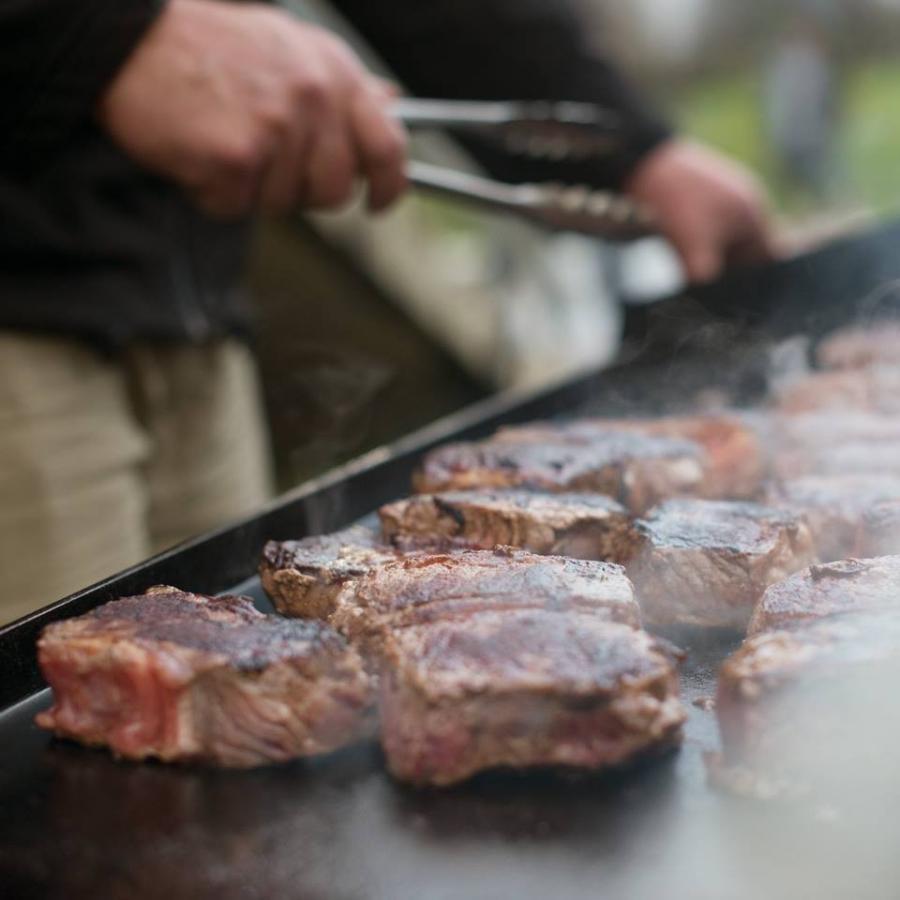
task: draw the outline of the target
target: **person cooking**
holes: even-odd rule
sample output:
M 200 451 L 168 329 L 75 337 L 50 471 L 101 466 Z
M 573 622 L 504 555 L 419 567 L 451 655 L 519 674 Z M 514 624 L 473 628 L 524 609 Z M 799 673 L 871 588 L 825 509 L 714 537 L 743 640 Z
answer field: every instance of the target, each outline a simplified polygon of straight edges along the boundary
M 270 493 L 269 456 L 253 358 L 245 343 L 249 320 L 237 285 L 255 215 L 341 207 L 362 183 L 371 211 L 387 208 L 405 189 L 406 135 L 389 113 L 393 94 L 335 35 L 267 5 L 206 0 L 101 0 L 76 4 L 63 0 L 19 0 L 0 9 L 3 144 L 0 153 L 0 559 L 6 579 L 0 623 L 26 613 L 182 539 L 257 509 Z M 622 147 L 601 164 L 533 162 L 501 158 L 475 140 L 468 147 L 492 174 L 512 180 L 562 180 L 620 189 L 650 207 L 693 280 L 710 279 L 728 264 L 762 258 L 771 252 L 763 199 L 749 175 L 712 151 L 676 136 L 585 41 L 572 6 L 530 0 L 401 0 L 380 4 L 341 0 L 335 3 L 415 94 L 441 97 L 587 100 L 617 109 L 627 127 Z

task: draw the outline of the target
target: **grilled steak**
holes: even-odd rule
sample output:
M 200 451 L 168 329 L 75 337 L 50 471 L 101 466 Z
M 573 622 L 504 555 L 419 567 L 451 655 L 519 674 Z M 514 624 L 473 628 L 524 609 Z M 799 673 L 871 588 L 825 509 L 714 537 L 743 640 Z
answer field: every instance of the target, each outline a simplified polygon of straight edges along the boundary
M 900 709 L 896 702 L 896 686 L 900 671 L 900 613 L 845 615 L 786 630 L 776 630 L 750 638 L 725 662 L 720 673 L 716 705 L 726 766 L 740 767 L 741 775 L 754 774 L 771 784 L 773 778 L 786 780 L 789 786 L 825 788 L 852 796 L 872 777 L 870 787 L 880 794 L 893 765 L 889 755 L 900 731 Z
M 816 359 L 821 367 L 831 369 L 850 369 L 863 368 L 879 364 L 900 365 L 900 324 L 889 322 L 881 322 L 875 327 L 863 327 L 855 326 L 842 329 L 829 336 L 820 343 L 816 352 Z
M 900 553 L 900 494 L 896 494 L 897 499 L 876 504 L 864 514 L 860 540 L 859 554 L 866 557 L 891 555 Z
M 900 368 L 874 367 L 863 369 L 816 372 L 780 387 L 775 391 L 778 409 L 788 413 L 809 412 L 817 410 L 834 409 L 887 413 L 893 414 L 900 411 Z
M 634 539 L 628 514 L 617 502 L 603 495 L 581 494 L 544 494 L 510 490 L 506 491 L 471 491 L 415 496 L 386 505 L 380 511 L 383 533 L 394 545 L 407 549 L 457 543 L 468 547 L 488 549 L 502 545 L 522 548 L 535 553 L 624 562 L 634 551 Z
M 877 475 L 846 475 L 826 477 L 811 476 L 786 480 L 772 485 L 767 489 L 766 500 L 770 505 L 788 509 L 803 516 L 810 528 L 818 557 L 823 561 L 836 560 L 864 552 L 861 542 L 861 529 L 866 512 L 882 501 L 900 497 L 900 478 Z
M 375 532 L 362 526 L 355 526 L 329 535 L 311 537 L 298 541 L 270 542 L 265 546 L 260 567 L 260 577 L 265 590 L 280 613 L 293 617 L 326 618 L 333 612 L 337 595 L 346 583 L 379 565 L 396 558 L 396 552 L 384 544 Z
M 793 514 L 744 501 L 669 500 L 635 525 L 642 543 L 629 569 L 645 620 L 657 626 L 685 625 L 714 627 L 743 628 L 749 619 L 754 606 L 768 585 L 807 565 L 814 557 L 811 535 L 803 520 Z
M 680 727 L 686 716 L 678 698 L 677 680 L 673 664 L 647 633 L 578 613 L 562 616 L 540 611 L 481 612 L 465 618 L 394 630 L 386 640 L 381 689 L 382 742 L 390 771 L 396 778 L 416 784 L 449 785 L 492 767 L 558 766 L 597 769 L 625 762 L 644 752 L 674 746 L 680 739 Z
M 556 612 L 583 611 L 605 620 L 639 626 L 640 617 L 631 584 L 620 565 L 537 555 L 523 551 L 500 549 L 494 551 L 476 550 L 432 554 L 419 553 L 385 564 L 360 577 L 343 591 L 330 622 L 358 644 L 369 657 L 378 659 L 385 632 L 396 627 L 467 617 L 478 611 L 535 609 Z
M 752 635 L 808 621 L 850 612 L 858 612 L 900 609 L 900 556 L 887 556 L 870 559 L 851 559 L 814 565 L 769 587 L 765 592 L 755 610 L 748 631 Z
M 735 415 L 700 415 L 676 416 L 642 419 L 587 419 L 564 423 L 539 423 L 501 429 L 494 438 L 503 441 L 559 441 L 589 444 L 595 441 L 602 441 L 617 433 L 688 441 L 698 448 L 704 471 L 703 483 L 697 487 L 697 493 L 710 498 L 751 498 L 759 487 L 764 469 L 764 453 L 754 429 Z
M 587 443 L 499 440 L 476 443 L 449 444 L 426 455 L 421 471 L 414 477 L 414 487 L 419 494 L 478 488 L 526 488 L 552 492 L 587 492 L 605 494 L 618 500 L 632 511 L 641 512 L 664 497 L 697 492 L 704 476 L 701 450 L 690 442 L 623 433 L 616 433 Z
M 319 622 L 291 622 L 259 613 L 248 598 L 199 596 L 169 588 L 156 588 L 144 594 L 108 603 L 81 617 L 53 624 L 45 629 L 38 643 L 39 664 L 54 693 L 54 706 L 37 717 L 39 726 L 86 744 L 108 746 L 116 755 L 131 759 L 157 758 L 166 761 L 205 761 L 225 766 L 248 767 L 329 751 L 358 738 L 364 730 L 372 698 L 370 684 L 355 650 L 341 636 Z

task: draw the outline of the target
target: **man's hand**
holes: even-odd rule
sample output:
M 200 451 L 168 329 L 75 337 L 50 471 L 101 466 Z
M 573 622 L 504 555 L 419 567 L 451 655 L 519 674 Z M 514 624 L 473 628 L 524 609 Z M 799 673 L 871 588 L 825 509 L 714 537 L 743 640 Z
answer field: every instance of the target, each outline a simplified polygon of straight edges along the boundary
M 126 63 L 101 100 L 98 117 L 113 139 L 139 164 L 184 186 L 209 213 L 236 217 L 257 207 L 281 213 L 295 206 L 326 208 L 341 206 L 350 198 L 357 177 L 367 182 L 369 208 L 379 211 L 390 203 L 404 190 L 405 132 L 388 114 L 389 92 L 379 80 L 368 74 L 348 47 L 327 32 L 265 6 L 224 4 L 213 0 L 170 0 L 162 15 Z
M 641 162 L 626 186 L 627 192 L 653 212 L 663 234 L 672 242 L 682 261 L 687 279 L 694 282 L 708 281 L 716 277 L 727 264 L 765 261 L 773 256 L 773 245 L 763 194 L 750 173 L 710 149 L 681 140 L 672 140 L 662 145 Z

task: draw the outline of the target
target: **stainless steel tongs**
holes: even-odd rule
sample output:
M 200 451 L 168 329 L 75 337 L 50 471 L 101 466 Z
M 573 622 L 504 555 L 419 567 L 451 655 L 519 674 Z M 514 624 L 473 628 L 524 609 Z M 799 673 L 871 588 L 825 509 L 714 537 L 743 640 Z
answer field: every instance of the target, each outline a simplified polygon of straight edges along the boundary
M 407 174 L 412 184 L 444 195 L 470 201 L 494 210 L 511 212 L 556 230 L 571 231 L 616 241 L 632 240 L 654 234 L 655 230 L 652 216 L 635 202 L 621 195 L 592 190 L 586 187 L 554 184 L 522 184 L 512 185 L 449 168 L 413 161 L 407 165 Z
M 394 114 L 410 128 L 449 128 L 500 136 L 508 152 L 544 160 L 582 159 L 609 152 L 621 134 L 617 115 L 592 104 L 574 103 L 449 101 L 403 98 L 394 102 Z M 545 184 L 508 184 L 448 168 L 414 161 L 408 164 L 408 176 L 413 185 L 500 211 L 512 212 L 548 227 L 602 237 L 609 240 L 631 240 L 654 233 L 653 217 L 628 197 L 577 185 Z
M 622 137 L 620 118 L 616 113 L 593 104 L 576 102 L 439 100 L 418 98 L 400 98 L 393 103 L 393 114 L 410 128 L 444 128 L 462 132 L 481 134 L 498 140 L 508 152 L 537 159 L 554 160 L 587 158 L 608 153 Z

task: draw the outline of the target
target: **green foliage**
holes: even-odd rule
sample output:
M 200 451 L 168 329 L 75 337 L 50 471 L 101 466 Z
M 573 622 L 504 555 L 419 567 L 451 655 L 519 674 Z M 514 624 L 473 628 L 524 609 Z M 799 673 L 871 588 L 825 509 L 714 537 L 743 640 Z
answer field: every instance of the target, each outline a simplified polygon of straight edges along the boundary
M 900 64 L 888 60 L 860 64 L 848 70 L 843 87 L 842 111 L 837 144 L 838 187 L 830 206 L 865 206 L 880 214 L 900 210 L 900 121 L 896 115 L 900 105 Z M 771 190 L 776 206 L 788 215 L 810 211 L 811 201 L 789 185 L 780 176 L 765 135 L 759 81 L 756 76 L 743 73 L 702 80 L 687 88 L 675 98 L 674 111 L 685 132 L 707 142 L 742 161 L 756 171 Z

